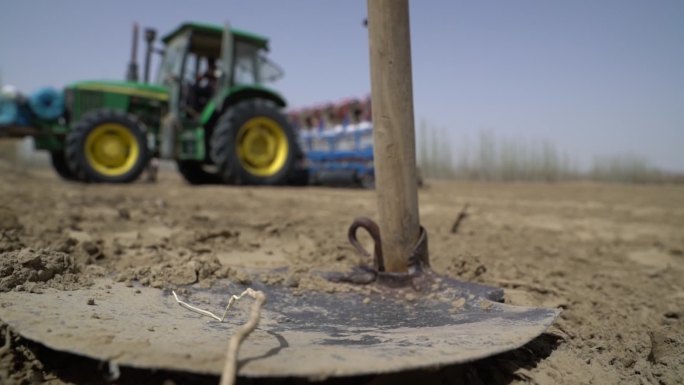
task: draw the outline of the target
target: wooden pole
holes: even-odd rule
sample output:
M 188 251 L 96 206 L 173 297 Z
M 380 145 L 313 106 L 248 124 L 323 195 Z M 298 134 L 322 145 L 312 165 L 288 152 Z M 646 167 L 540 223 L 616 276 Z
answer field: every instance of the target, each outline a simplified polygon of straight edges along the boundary
M 370 51 L 371 83 L 374 133 L 374 159 L 379 220 L 385 266 L 387 272 L 406 272 L 408 267 L 408 257 L 418 238 L 420 232 L 417 192 L 417 184 L 411 59 L 408 0 L 368 0 L 368 20 Z

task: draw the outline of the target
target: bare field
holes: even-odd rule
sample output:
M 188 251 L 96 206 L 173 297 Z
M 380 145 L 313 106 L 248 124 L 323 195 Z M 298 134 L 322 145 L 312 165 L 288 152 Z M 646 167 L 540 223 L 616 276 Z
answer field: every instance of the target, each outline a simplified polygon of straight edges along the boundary
M 445 274 L 505 288 L 506 303 L 563 308 L 561 316 L 548 332 L 521 349 L 471 364 L 395 375 L 349 379 L 349 383 L 504 384 L 684 384 L 684 189 L 680 186 L 647 186 L 576 183 L 475 183 L 434 181 L 420 191 L 421 222 L 429 233 L 432 268 Z M 354 216 L 377 216 L 373 191 L 320 188 L 264 188 L 219 186 L 195 187 L 184 184 L 176 173 L 163 171 L 157 184 L 138 183 L 122 186 L 65 183 L 46 169 L 20 169 L 0 159 L 0 291 L 19 290 L 39 292 L 50 286 L 68 290 L 87 285 L 99 275 L 161 288 L 196 283 L 209 287 L 216 278 L 250 279 L 242 268 L 289 266 L 292 274 L 283 278 L 289 284 L 315 288 L 317 283 L 307 277 L 310 268 L 346 269 L 362 261 L 347 242 L 345 233 Z M 57 353 L 13 335 L 9 352 L 0 353 L 0 384 L 52 383 L 105 383 L 104 370 L 91 360 Z M 217 379 L 170 373 L 123 372 L 117 383 L 217 383 Z M 28 252 L 42 257 L 53 273 L 39 277 L 12 268 Z M 467 202 L 468 214 L 455 235 L 450 230 L 460 210 Z M 62 252 L 70 256 L 68 263 L 47 261 Z

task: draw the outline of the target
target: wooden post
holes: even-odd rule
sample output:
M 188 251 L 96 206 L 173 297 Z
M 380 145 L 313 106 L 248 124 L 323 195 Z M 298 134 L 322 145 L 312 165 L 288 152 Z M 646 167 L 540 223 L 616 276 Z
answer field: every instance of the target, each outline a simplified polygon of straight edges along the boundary
M 385 266 L 387 272 L 406 272 L 408 267 L 408 256 L 418 238 L 420 232 L 417 192 L 417 184 L 411 59 L 408 0 L 368 0 L 368 20 L 370 51 L 371 83 L 374 136 L 374 159 L 379 220 Z

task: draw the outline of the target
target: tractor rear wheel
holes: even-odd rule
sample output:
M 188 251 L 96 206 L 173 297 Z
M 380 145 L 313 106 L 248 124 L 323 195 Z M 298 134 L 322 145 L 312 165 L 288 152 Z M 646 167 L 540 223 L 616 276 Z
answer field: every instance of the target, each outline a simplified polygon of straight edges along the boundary
M 189 160 L 177 160 L 177 166 L 178 170 L 187 182 L 194 185 L 205 184 L 217 184 L 221 183 L 221 179 L 217 173 L 208 171 L 204 168 L 205 166 L 202 162 Z
M 225 183 L 260 185 L 276 185 L 285 184 L 290 181 L 295 171 L 296 156 L 299 151 L 293 128 L 272 102 L 262 99 L 250 99 L 239 102 L 231 107 L 219 118 L 211 138 L 211 149 L 212 159 L 219 168 L 219 174 Z
M 79 180 L 90 182 L 119 183 L 129 183 L 138 178 L 144 170 L 149 160 L 147 146 L 145 138 L 145 126 L 134 116 L 121 111 L 104 109 L 87 113 L 73 128 L 67 136 L 66 147 L 67 162 L 70 168 Z
M 64 151 L 59 150 L 55 150 L 50 152 L 50 157 L 51 163 L 54 169 L 58 175 L 62 178 L 66 180 L 77 180 L 76 176 L 69 167 Z

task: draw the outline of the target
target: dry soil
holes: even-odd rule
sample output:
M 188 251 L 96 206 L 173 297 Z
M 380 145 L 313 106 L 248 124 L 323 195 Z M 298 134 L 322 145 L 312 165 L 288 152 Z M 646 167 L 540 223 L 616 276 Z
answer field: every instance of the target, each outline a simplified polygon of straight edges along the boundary
M 580 183 L 476 183 L 431 181 L 420 193 L 420 218 L 430 237 L 431 260 L 435 270 L 449 275 L 505 288 L 506 303 L 563 308 L 562 314 L 548 332 L 521 349 L 475 363 L 397 375 L 342 379 L 332 383 L 527 384 L 683 384 L 684 374 L 684 187 Z M 310 276 L 311 268 L 346 269 L 363 261 L 346 241 L 346 230 L 355 215 L 376 216 L 375 195 L 369 190 L 320 188 L 268 188 L 213 186 L 199 187 L 186 185 L 173 171 L 161 172 L 158 183 L 137 183 L 123 186 L 78 184 L 61 181 L 48 169 L 26 169 L 0 159 L 0 291 L 41 291 L 48 287 L 69 290 L 88 285 L 98 276 L 110 276 L 122 281 L 163 288 L 195 283 L 208 287 L 219 277 L 247 282 L 252 278 L 244 268 L 290 266 L 290 274 L 265 278 L 304 289 L 319 288 L 323 284 Z M 0 349 L 0 384 L 51 383 L 106 383 L 108 371 L 96 362 L 50 350 L 11 333 L 9 350 Z M 115 383 L 217 383 L 216 378 L 128 370 Z M 456 233 L 451 232 L 453 223 L 466 202 L 469 208 Z

